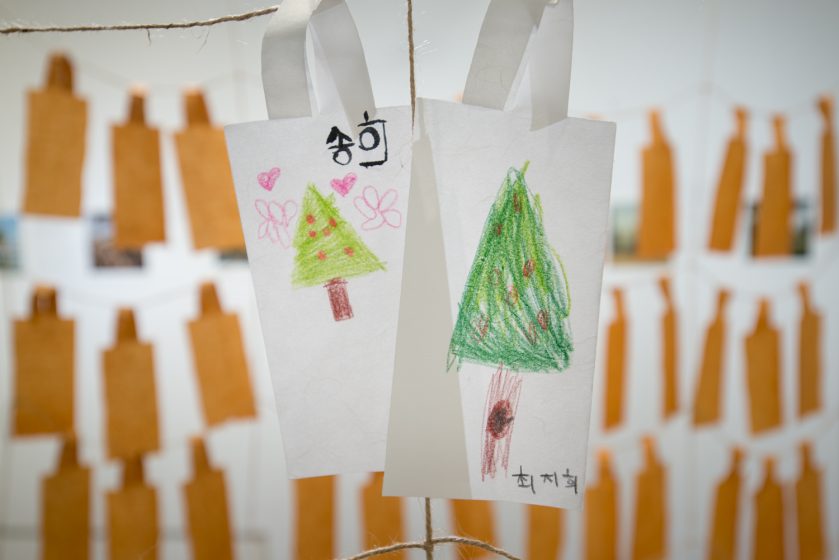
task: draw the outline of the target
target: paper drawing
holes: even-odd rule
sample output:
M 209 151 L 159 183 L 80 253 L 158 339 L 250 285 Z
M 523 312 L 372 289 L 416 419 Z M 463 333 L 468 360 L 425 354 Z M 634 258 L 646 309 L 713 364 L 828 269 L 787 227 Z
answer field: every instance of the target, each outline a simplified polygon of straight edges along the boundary
M 395 189 L 390 189 L 386 191 L 380 196 L 378 190 L 372 186 L 366 186 L 362 192 L 362 196 L 354 198 L 354 204 L 356 208 L 367 220 L 362 224 L 362 229 L 367 230 L 371 230 L 378 229 L 385 225 L 395 229 L 401 226 L 402 220 L 402 216 L 400 211 L 394 208 L 398 199 L 398 195 Z
M 499 366 L 492 379 L 487 395 L 485 410 L 486 419 L 485 423 L 483 444 L 481 449 L 482 481 L 488 476 L 494 478 L 497 471 L 497 464 L 499 460 L 506 473 L 508 468 L 511 436 L 520 394 L 522 380 L 521 376 L 510 372 Z
M 255 202 L 255 209 L 262 219 L 258 227 L 258 235 L 259 239 L 263 239 L 267 237 L 272 243 L 280 243 L 283 248 L 288 248 L 291 243 L 291 238 L 288 230 L 292 219 L 296 216 L 297 210 L 297 206 L 294 201 L 288 200 L 281 204 L 274 201 L 269 201 L 258 198 Z
M 346 278 L 363 275 L 379 270 L 385 271 L 385 266 L 363 242 L 350 224 L 343 219 L 334 203 L 334 195 L 325 198 L 311 182 L 304 196 L 293 245 L 296 250 L 291 280 L 294 287 L 305 287 L 324 285 L 327 289 L 335 321 L 347 320 L 353 317 L 346 286 Z
M 457 362 L 458 369 L 463 360 L 494 366 L 502 366 L 516 372 L 559 372 L 568 368 L 573 350 L 573 343 L 568 319 L 571 303 L 564 269 L 561 262 L 546 240 L 540 199 L 529 191 L 524 176 L 528 166 L 527 161 L 521 170 L 510 168 L 488 216 L 463 293 L 449 348 L 449 366 Z
M 257 180 L 260 186 L 264 189 L 270 192 L 274 188 L 276 181 L 280 176 L 281 172 L 280 168 L 274 167 L 269 170 L 265 172 L 262 172 L 257 175 Z

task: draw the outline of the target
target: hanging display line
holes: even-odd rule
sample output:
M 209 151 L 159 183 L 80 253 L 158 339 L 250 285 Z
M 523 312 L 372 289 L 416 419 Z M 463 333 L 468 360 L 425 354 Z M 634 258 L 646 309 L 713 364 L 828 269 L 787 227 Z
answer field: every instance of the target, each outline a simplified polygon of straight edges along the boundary
M 92 24 L 73 26 L 31 26 L 13 25 L 0 27 L 0 34 L 7 35 L 15 34 L 44 33 L 48 32 L 55 33 L 86 32 L 116 31 L 181 29 L 212 26 L 230 22 L 246 21 L 253 18 L 271 14 L 277 11 L 278 5 L 256 10 L 235 14 L 231 14 L 209 19 L 178 22 L 170 22 L 139 24 Z

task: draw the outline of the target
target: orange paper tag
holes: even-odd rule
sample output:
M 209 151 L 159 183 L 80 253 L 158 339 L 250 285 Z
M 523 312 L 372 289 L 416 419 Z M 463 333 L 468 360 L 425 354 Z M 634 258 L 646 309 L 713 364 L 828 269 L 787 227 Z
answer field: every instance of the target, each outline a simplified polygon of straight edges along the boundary
M 492 506 L 491 502 L 479 500 L 451 500 L 453 523 L 456 534 L 464 537 L 478 540 L 492 544 L 495 542 Z M 489 552 L 476 547 L 464 545 L 457 545 L 457 558 L 482 558 L 490 556 Z
M 763 197 L 758 207 L 754 251 L 755 256 L 760 257 L 789 255 L 791 251 L 791 233 L 790 224 L 792 207 L 791 170 L 791 154 L 785 142 L 784 117 L 776 116 L 773 121 L 775 132 L 776 147 L 764 155 L 764 180 Z
M 718 291 L 716 314 L 713 321 L 708 327 L 705 337 L 704 347 L 693 408 L 693 422 L 696 426 L 717 422 L 720 418 L 720 404 L 726 332 L 725 309 L 730 296 L 729 292 L 725 290 Z
M 780 426 L 781 422 L 780 370 L 779 345 L 780 334 L 769 322 L 770 309 L 768 300 L 761 300 L 758 319 L 754 332 L 747 337 L 745 342 L 747 362 L 747 384 L 749 396 L 751 432 L 755 434 Z
M 312 477 L 294 480 L 296 499 L 296 519 L 295 558 L 302 560 L 330 560 L 334 558 L 335 518 L 335 476 Z
M 108 454 L 110 458 L 128 458 L 159 449 L 156 388 L 152 345 L 138 341 L 133 312 L 129 309 L 119 309 L 116 344 L 104 353 L 104 380 L 106 403 Z
M 188 126 L 176 134 L 175 138 L 183 186 L 190 219 L 194 248 L 244 249 L 244 240 L 240 223 L 232 177 L 223 130 L 211 125 L 203 95 L 199 90 L 185 93 L 185 102 Z
M 39 91 L 30 91 L 28 95 L 28 139 L 26 155 L 26 186 L 23 208 L 24 213 L 71 217 L 80 216 L 82 167 L 84 162 L 86 121 L 87 117 L 86 102 L 73 94 L 73 71 L 69 59 L 60 53 L 50 57 L 48 76 L 45 88 Z
M 184 493 L 186 504 L 187 524 L 192 544 L 193 560 L 228 560 L 233 558 L 232 542 L 225 481 L 223 471 L 211 468 L 203 440 L 195 438 L 192 443 L 194 471 L 193 480 L 184 485 Z
M 739 506 L 741 482 L 740 470 L 742 459 L 742 450 L 734 449 L 732 456 L 732 465 L 730 473 L 720 483 L 717 488 L 714 505 L 712 523 L 712 529 L 707 556 L 708 560 L 734 560 L 736 556 L 737 524 L 739 517 Z
M 753 552 L 752 558 L 763 560 L 784 560 L 784 521 L 782 487 L 775 479 L 775 462 L 773 458 L 766 458 L 765 463 L 765 479 L 763 484 L 756 494 L 754 500 L 755 518 Z
M 667 515 L 666 470 L 655 455 L 654 442 L 652 438 L 648 436 L 643 439 L 644 453 L 644 463 L 643 470 L 637 475 L 636 484 L 636 494 L 635 527 L 633 537 L 633 560 L 666 558 L 667 546 L 666 538 L 667 528 L 666 523 Z
M 604 429 L 609 429 L 618 426 L 623 420 L 626 349 L 626 332 L 627 328 L 624 307 L 623 291 L 616 288 L 613 292 L 615 311 L 614 317 L 608 328 L 606 339 L 606 369 L 605 373 L 606 379 L 604 393 Z
M 136 90 L 131 96 L 129 117 L 127 123 L 113 126 L 114 220 L 114 245 L 122 249 L 137 249 L 148 243 L 165 240 L 164 206 L 161 173 L 159 130 L 146 126 L 144 108 L 144 94 Z
M 795 486 L 796 499 L 799 560 L 824 560 L 828 557 L 823 529 L 823 513 L 822 502 L 823 489 L 821 481 L 822 475 L 821 470 L 814 467 L 811 458 L 811 446 L 810 442 L 804 442 L 800 447 L 801 461 L 801 472 Z
M 800 321 L 798 357 L 799 371 L 799 405 L 798 409 L 799 417 L 818 411 L 821 407 L 821 315 L 812 308 L 810 297 L 809 287 L 802 282 L 799 286 L 802 308 L 802 312 Z
M 212 283 L 206 283 L 201 286 L 201 316 L 189 323 L 195 368 L 202 399 L 202 407 L 207 424 L 212 426 L 227 420 L 242 418 L 252 418 L 256 416 L 253 393 L 237 315 L 222 312 L 215 287 Z
M 363 521 L 363 537 L 364 547 L 368 550 L 404 541 L 402 502 L 400 498 L 382 496 L 383 472 L 372 473 L 370 481 L 362 488 L 361 494 Z M 405 558 L 405 551 L 398 551 L 381 556 L 381 558 L 392 560 L 400 560 Z
M 534 505 L 528 505 L 528 525 L 527 558 L 536 559 L 557 559 L 563 543 L 563 509 Z
M 114 560 L 156 560 L 158 556 L 157 494 L 155 489 L 145 484 L 144 479 L 142 458 L 138 456 L 124 463 L 122 488 L 107 493 L 109 545 L 109 559 Z
M 661 319 L 662 339 L 662 371 L 663 391 L 662 412 L 665 419 L 669 418 L 678 411 L 678 353 L 677 316 L 674 305 L 669 278 L 663 277 L 658 281 L 665 303 L 665 311 Z
M 616 480 L 613 475 L 609 451 L 601 450 L 598 454 L 598 480 L 596 485 L 589 485 L 586 490 L 584 511 L 585 519 L 585 558 L 589 560 L 615 560 L 617 556 L 618 516 L 617 498 L 619 494 Z
M 746 123 L 748 114 L 742 106 L 735 109 L 736 127 L 735 133 L 729 141 L 722 170 L 717 188 L 709 244 L 710 249 L 720 251 L 730 251 L 732 247 L 740 213 L 741 197 L 743 188 L 746 152 Z
M 821 226 L 820 230 L 822 234 L 829 234 L 836 230 L 837 197 L 836 188 L 836 154 L 835 137 L 833 125 L 833 99 L 828 97 L 821 97 L 818 103 L 819 109 L 823 117 L 824 127 L 822 138 L 821 171 Z
M 674 219 L 675 196 L 674 173 L 671 149 L 663 133 L 659 113 L 653 110 L 649 116 L 652 135 L 651 143 L 642 150 L 642 191 L 637 252 L 639 259 L 666 259 L 675 248 L 675 226 Z
M 64 441 L 57 471 L 43 480 L 42 560 L 89 560 L 90 506 L 90 469 L 79 465 L 77 455 L 75 438 L 71 437 Z
M 36 287 L 32 296 L 31 315 L 29 319 L 15 321 L 14 331 L 16 359 L 14 415 L 14 434 L 20 436 L 70 433 L 74 429 L 74 324 L 72 320 L 62 319 L 57 315 L 56 290 L 51 287 Z

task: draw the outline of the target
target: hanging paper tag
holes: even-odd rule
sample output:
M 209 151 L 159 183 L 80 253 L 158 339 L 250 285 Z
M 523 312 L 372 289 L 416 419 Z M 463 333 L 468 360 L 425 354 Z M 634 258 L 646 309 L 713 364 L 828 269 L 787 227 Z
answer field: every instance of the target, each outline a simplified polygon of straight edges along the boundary
M 201 286 L 201 315 L 189 323 L 189 328 L 196 373 L 201 394 L 202 407 L 207 425 L 212 426 L 228 420 L 247 418 L 252 418 L 256 416 L 252 386 L 248 370 L 238 317 L 234 314 L 224 313 L 221 309 L 215 287 L 212 283 L 206 283 Z
M 76 440 L 70 435 L 63 443 L 58 467 L 55 473 L 45 478 L 42 484 L 42 560 L 89 560 L 90 527 L 90 484 L 91 472 L 89 468 L 80 466 L 77 457 Z
M 113 347 L 105 352 L 103 358 L 107 421 L 108 457 L 126 459 L 159 449 L 158 416 L 153 351 L 151 344 L 138 342 L 133 312 L 129 309 L 121 309 L 118 316 L 116 341 Z
M 675 250 L 676 244 L 675 219 L 675 176 L 673 159 L 671 149 L 662 129 L 660 114 L 656 111 L 652 111 L 649 116 L 652 135 L 651 143 L 642 150 L 642 190 L 637 252 L 638 256 L 643 259 L 665 259 Z
M 186 203 L 189 213 L 193 244 L 196 249 L 210 248 L 221 249 L 241 249 L 244 245 L 241 227 L 239 222 L 230 166 L 227 156 L 223 129 L 211 125 L 203 94 L 196 89 L 185 92 L 185 111 L 187 118 L 187 127 L 174 135 Z
M 745 160 L 747 152 L 746 137 L 746 128 L 747 112 L 743 107 L 735 108 L 736 128 L 735 133 L 729 141 L 722 170 L 717 187 L 711 232 L 709 242 L 709 249 L 720 251 L 730 251 L 733 245 L 735 235 L 739 221 L 745 166 Z
M 186 507 L 187 525 L 192 546 L 193 560 L 233 560 L 233 554 L 226 488 L 224 474 L 221 470 L 211 468 L 204 443 L 201 439 L 195 439 L 192 443 L 192 451 L 194 472 L 192 480 L 186 483 L 183 488 Z
M 123 463 L 123 475 L 122 488 L 107 493 L 109 544 L 109 559 L 114 560 L 135 560 L 139 558 L 151 560 L 156 560 L 159 556 L 158 534 L 157 495 L 156 489 L 145 484 L 142 457 L 138 456 Z
M 335 476 L 330 476 L 301 479 L 294 482 L 295 490 L 296 512 L 295 557 L 310 560 L 332 560 L 335 556 Z
M 716 314 L 714 319 L 706 331 L 705 340 L 693 409 L 693 422 L 695 426 L 716 422 L 720 419 L 720 405 L 723 377 L 724 360 L 726 339 L 726 330 L 725 309 L 730 295 L 728 291 L 722 290 L 718 292 Z
M 131 95 L 128 121 L 124 124 L 113 126 L 114 216 L 114 243 L 116 247 L 126 249 L 138 249 L 149 242 L 165 241 L 165 227 L 160 155 L 159 130 L 146 126 L 144 106 L 145 97 L 143 90 L 135 89 Z
M 84 100 L 75 96 L 73 92 L 73 69 L 70 61 L 64 54 L 53 54 L 50 59 L 48 75 L 44 89 L 28 92 L 28 134 L 26 154 L 26 185 L 23 209 L 24 213 L 72 217 L 80 215 L 82 170 L 85 156 L 87 108 Z
M 737 548 L 738 522 L 740 515 L 740 491 L 742 480 L 740 472 L 743 452 L 739 449 L 735 449 L 732 454 L 732 465 L 730 473 L 721 481 L 717 487 L 713 509 L 712 526 L 707 557 L 716 560 L 734 560 L 737 556 Z
M 31 315 L 30 319 L 16 320 L 14 331 L 16 363 L 15 377 L 14 434 L 20 436 L 72 433 L 74 426 L 75 364 L 74 341 L 74 321 L 60 318 L 57 314 L 56 291 L 51 287 L 36 287 L 32 296 Z
M 755 257 L 785 256 L 791 254 L 791 230 L 792 198 L 791 175 L 792 156 L 785 140 L 785 122 L 783 117 L 777 115 L 773 120 L 776 146 L 764 155 L 764 181 L 762 198 L 758 207 L 756 219 L 754 253 Z
M 383 473 L 372 473 L 369 482 L 361 489 L 361 496 L 363 519 L 362 527 L 363 533 L 363 543 L 366 550 L 370 550 L 378 547 L 386 546 L 404 541 L 403 510 L 403 499 L 382 496 Z M 397 551 L 381 556 L 385 560 L 401 560 L 405 558 L 405 551 Z

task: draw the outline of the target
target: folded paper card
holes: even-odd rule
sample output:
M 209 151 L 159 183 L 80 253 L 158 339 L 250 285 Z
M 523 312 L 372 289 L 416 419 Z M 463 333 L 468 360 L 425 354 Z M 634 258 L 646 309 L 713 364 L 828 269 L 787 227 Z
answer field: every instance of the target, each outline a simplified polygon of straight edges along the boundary
M 494 0 L 487 11 L 461 104 L 419 98 L 395 366 L 388 435 L 384 490 L 385 494 L 476 499 L 500 499 L 552 506 L 580 507 L 584 482 L 602 272 L 605 249 L 615 125 L 566 117 L 573 20 L 571 2 Z M 530 95 L 510 96 L 519 67 L 529 67 Z M 503 111 L 508 98 L 515 101 L 512 111 Z
M 409 107 L 376 109 L 358 34 L 345 2 L 324 0 L 314 13 L 308 0 L 288 0 L 279 6 L 263 40 L 263 78 L 271 120 L 227 126 L 226 134 L 243 229 L 277 405 L 289 476 L 293 478 L 383 470 L 402 264 L 405 213 L 411 166 L 411 117 Z M 312 117 L 304 47 L 308 27 L 315 40 L 315 70 L 323 73 L 316 99 L 319 111 Z M 336 92 L 326 87 L 334 81 Z

